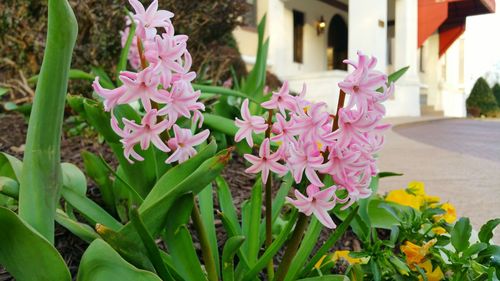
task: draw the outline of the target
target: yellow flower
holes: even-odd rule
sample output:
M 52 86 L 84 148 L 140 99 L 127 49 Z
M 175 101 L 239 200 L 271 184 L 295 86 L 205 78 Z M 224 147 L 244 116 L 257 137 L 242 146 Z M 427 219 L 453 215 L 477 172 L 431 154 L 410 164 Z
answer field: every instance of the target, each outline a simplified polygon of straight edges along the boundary
M 456 221 L 457 217 L 456 210 L 454 206 L 452 204 L 448 203 L 444 203 L 440 208 L 444 210 L 445 212 L 444 214 L 438 215 L 437 215 L 433 217 L 435 221 L 439 221 L 442 219 L 443 219 L 448 223 L 452 223 Z
M 335 251 L 331 259 L 335 262 L 339 260 L 339 259 L 343 259 L 352 265 L 355 264 L 359 264 L 364 262 L 362 258 L 354 258 L 349 256 L 350 251 L 346 250 L 342 250 L 338 251 Z
M 433 271 L 432 268 L 432 264 L 430 260 L 428 260 L 423 263 L 419 264 L 419 268 L 420 267 L 424 270 L 428 281 L 439 281 L 444 279 L 444 275 L 442 271 L 438 265 Z M 423 280 L 422 276 L 419 276 L 419 281 L 423 281 Z
M 354 258 L 349 256 L 350 251 L 346 250 L 338 250 L 340 251 L 336 251 L 327 258 L 327 255 L 322 256 L 314 266 L 314 268 L 319 269 L 320 269 L 323 264 L 326 263 L 330 262 L 335 263 L 341 259 L 345 260 L 347 262 L 352 265 L 357 264 L 363 264 L 368 262 L 368 258 Z M 325 261 L 326 258 L 327 259 L 326 262 Z
M 408 206 L 418 210 L 422 205 L 423 203 L 421 197 L 411 194 L 410 194 L 404 190 L 399 189 L 401 190 L 394 190 L 388 193 L 387 198 L 386 196 L 386 201 L 391 202 L 397 203 L 401 205 Z
M 432 196 L 425 193 L 425 187 L 423 182 L 412 181 L 408 185 L 407 191 L 410 193 L 415 195 L 419 197 L 426 203 L 435 203 L 440 202 L 440 197 L 436 196 Z
M 432 228 L 432 231 L 437 235 L 442 235 L 447 233 L 446 229 L 445 229 L 442 227 L 439 226 L 437 227 Z
M 423 245 L 419 246 L 409 241 L 406 241 L 405 244 L 400 247 L 401 251 L 406 255 L 406 263 L 411 267 L 409 268 L 414 268 L 414 264 L 419 264 L 423 261 L 429 250 L 437 241 L 438 240 L 434 238 Z

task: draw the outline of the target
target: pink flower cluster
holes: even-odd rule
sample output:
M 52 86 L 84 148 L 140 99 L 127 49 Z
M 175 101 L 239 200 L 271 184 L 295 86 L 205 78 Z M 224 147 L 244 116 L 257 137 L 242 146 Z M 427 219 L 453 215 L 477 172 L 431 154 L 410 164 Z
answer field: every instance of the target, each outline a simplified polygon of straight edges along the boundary
M 138 144 L 142 150 L 148 149 L 150 143 L 163 152 L 172 152 L 165 162 L 182 162 L 193 156 L 197 151 L 192 147 L 202 143 L 209 136 L 209 131 L 205 130 L 195 135 L 188 129 L 183 129 L 176 125 L 177 120 L 182 117 L 189 118 L 200 127 L 204 121 L 201 112 L 206 108 L 198 99 L 201 93 L 194 90 L 191 83 L 196 77 L 196 73 L 190 71 L 192 60 L 187 48 L 187 35 L 174 35 L 174 28 L 170 20 L 174 16 L 170 11 L 158 10 L 158 1 L 154 0 L 146 10 L 138 0 L 128 0 L 136 12 L 131 15 L 136 27 L 129 55 L 129 62 L 138 72 L 124 71 L 120 73 L 119 78 L 123 85 L 113 89 L 106 89 L 101 86 L 97 77 L 93 84 L 94 91 L 104 99 L 105 111 L 111 111 L 111 122 L 113 130 L 122 138 L 125 157 L 132 163 L 132 158 L 139 161 L 143 160 L 140 154 L 136 152 L 134 147 Z M 122 128 L 113 113 L 113 109 L 118 105 L 130 103 L 140 101 L 146 113 L 138 125 L 133 120 L 122 119 Z M 131 28 L 127 27 L 122 34 L 122 43 L 124 44 Z M 168 137 L 168 132 L 173 129 L 174 137 Z M 128 25 L 132 24 L 129 19 Z
M 267 181 L 270 171 L 281 176 L 291 171 L 296 183 L 303 182 L 304 175 L 310 184 L 307 190 L 307 196 L 302 195 L 299 191 L 295 192 L 297 199 L 286 198 L 301 211 L 307 215 L 314 214 L 326 227 L 335 228 L 334 224 L 328 213 L 338 202 L 346 208 L 359 199 L 368 197 L 371 193 L 370 187 L 371 177 L 377 174 L 375 154 L 381 149 L 384 140 L 382 134 L 390 125 L 379 124 L 385 113 L 385 108 L 381 103 L 393 94 L 393 86 L 387 87 L 388 80 L 387 75 L 375 70 L 376 59 L 359 53 L 357 62 L 345 60 L 355 68 L 338 86 L 349 96 L 348 104 L 339 110 L 338 122 L 339 128 L 333 132 L 334 118 L 326 112 L 326 103 L 311 103 L 305 99 L 305 87 L 299 95 L 291 95 L 286 81 L 278 92 L 273 92 L 271 99 L 261 104 L 272 116 L 272 124 L 267 124 L 263 117 L 251 115 L 248 108 L 248 99 L 243 102 L 241 110 L 242 119 L 236 119 L 235 123 L 239 128 L 234 140 L 239 142 L 245 139 L 249 145 L 253 147 L 253 134 L 261 134 L 267 132 L 266 136 L 260 147 L 259 156 L 244 154 L 244 158 L 252 164 L 246 171 L 250 173 L 261 173 L 263 182 Z M 329 175 L 336 185 L 325 188 L 322 179 Z M 347 195 L 341 199 L 336 192 L 344 190 Z M 271 142 L 278 148 L 273 152 Z

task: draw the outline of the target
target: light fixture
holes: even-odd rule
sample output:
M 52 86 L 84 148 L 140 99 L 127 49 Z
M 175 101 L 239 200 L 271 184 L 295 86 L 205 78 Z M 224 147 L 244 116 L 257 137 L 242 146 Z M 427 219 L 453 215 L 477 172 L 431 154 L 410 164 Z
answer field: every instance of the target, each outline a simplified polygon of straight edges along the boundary
M 326 26 L 326 23 L 323 17 L 322 15 L 317 23 L 317 34 L 318 36 L 322 34 L 325 30 Z

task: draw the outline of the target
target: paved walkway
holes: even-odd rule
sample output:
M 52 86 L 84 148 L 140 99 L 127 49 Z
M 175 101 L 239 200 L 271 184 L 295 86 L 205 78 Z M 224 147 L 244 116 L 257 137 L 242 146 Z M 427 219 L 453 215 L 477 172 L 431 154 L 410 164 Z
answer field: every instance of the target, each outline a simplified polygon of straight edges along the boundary
M 380 154 L 379 167 L 381 171 L 402 172 L 404 176 L 381 179 L 380 191 L 385 192 L 395 189 L 406 187 L 407 183 L 414 180 L 425 182 L 427 193 L 440 196 L 443 201 L 449 201 L 456 206 L 458 216 L 465 216 L 470 217 L 475 229 L 479 229 L 482 224 L 494 217 L 500 217 L 500 122 L 492 121 L 457 119 L 396 118 L 387 120 L 394 125 L 393 130 L 386 133 L 386 145 Z M 498 228 L 494 240 L 500 244 L 500 232 Z

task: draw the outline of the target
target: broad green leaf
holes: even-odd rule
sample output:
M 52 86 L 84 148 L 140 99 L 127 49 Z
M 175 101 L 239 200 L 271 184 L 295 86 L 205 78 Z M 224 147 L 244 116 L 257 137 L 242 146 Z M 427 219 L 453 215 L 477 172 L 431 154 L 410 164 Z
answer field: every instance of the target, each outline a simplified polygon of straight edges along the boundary
M 63 259 L 54 247 L 48 241 L 22 220 L 13 212 L 0 206 L 0 224 L 2 229 L 0 232 L 0 264 L 4 266 L 11 275 L 19 281 L 70 281 L 71 277 L 69 272 Z
M 300 281 L 350 281 L 350 280 L 347 276 L 339 275 L 322 275 L 324 276 L 313 277 L 297 280 Z
M 37 85 L 29 122 L 24 155 L 22 177 L 20 181 L 19 208 L 19 216 L 53 244 L 54 238 L 54 222 L 56 206 L 59 202 L 59 194 L 62 187 L 62 179 L 60 163 L 60 147 L 62 126 L 72 54 L 76 40 L 78 27 L 75 16 L 67 0 L 48 0 L 48 29 L 44 56 Z
M 96 77 L 90 73 L 84 71 L 79 69 L 69 69 L 68 74 L 68 79 L 75 80 L 84 80 L 93 81 Z M 28 83 L 33 83 L 31 84 L 38 83 L 38 82 L 40 75 L 37 75 L 33 76 L 28 79 Z
M 58 223 L 67 229 L 72 233 L 88 243 L 90 243 L 96 239 L 100 236 L 88 225 L 81 223 L 70 218 L 65 212 L 60 209 L 57 209 L 55 219 L 57 223 Z
M 285 277 L 285 281 L 289 281 L 296 280 L 300 271 L 309 257 L 313 249 L 317 242 L 323 226 L 315 217 L 313 217 L 309 226 L 303 237 L 302 242 L 295 256 L 292 261 Z
M 9 92 L 9 89 L 8 88 L 0 87 L 0 97 L 1 97 Z
M 259 228 L 261 220 L 262 212 L 261 213 L 263 199 L 262 201 L 263 186 L 262 188 L 263 184 L 259 176 L 256 182 L 252 189 L 249 205 L 250 212 L 249 213 L 248 222 L 249 226 L 246 233 L 244 232 L 245 237 L 247 237 L 244 247 L 247 242 L 247 257 L 251 265 L 257 261 L 257 257 L 260 249 Z
M 173 260 L 174 264 L 185 281 L 196 281 L 207 280 L 203 272 L 190 235 L 186 225 L 191 214 L 193 206 L 193 194 L 188 194 L 183 196 L 178 200 L 176 202 L 168 215 L 165 238 L 168 250 L 174 258 Z
M 234 120 L 230 119 L 220 116 L 208 113 L 204 113 L 204 125 L 210 128 L 221 132 L 229 136 L 234 137 L 238 129 L 235 124 Z M 257 135 L 253 134 L 254 144 L 261 144 L 264 139 L 262 135 Z M 273 141 L 270 146 L 277 146 Z
M 352 210 L 345 220 L 333 231 L 331 235 L 320 248 L 310 260 L 307 264 L 302 271 L 299 276 L 305 276 L 312 270 L 314 266 L 324 255 L 328 253 L 328 252 L 342 236 L 349 227 L 354 218 L 357 214 L 359 207 Z
M 371 258 L 369 262 L 369 266 L 372 274 L 373 280 L 378 281 L 380 281 L 382 276 L 381 275 L 380 268 L 378 264 L 376 259 L 372 258 Z
M 115 86 L 113 82 L 106 72 L 103 68 L 99 67 L 92 66 L 91 68 L 91 72 L 93 75 L 92 81 L 93 79 L 94 81 L 96 76 L 100 77 L 99 78 L 99 81 L 100 83 L 104 88 L 111 89 L 115 88 Z
M 165 227 L 167 213 L 170 208 L 179 197 L 186 193 L 191 192 L 194 194 L 198 193 L 218 176 L 229 160 L 231 151 L 227 150 L 219 153 L 215 156 L 203 162 L 194 172 L 182 179 L 177 184 L 174 179 L 173 182 L 167 179 L 171 175 L 176 175 L 172 177 L 184 176 L 182 172 L 175 174 L 166 173 L 158 182 L 139 209 L 139 211 L 149 232 L 155 237 Z M 131 230 L 128 224 L 119 232 L 125 235 L 134 235 L 134 231 Z M 166 185 L 165 182 L 174 183 L 171 185 Z M 153 194 L 157 194 L 155 198 L 150 197 Z M 157 191 L 165 190 L 163 194 Z M 210 150 L 210 145 L 205 148 Z M 152 201 L 147 201 L 149 197 Z M 179 167 L 183 164 L 176 166 Z M 175 169 L 175 167 L 170 170 Z
M 102 161 L 100 157 L 92 153 L 84 150 L 81 154 L 87 176 L 93 180 L 97 185 L 100 191 L 102 198 L 107 209 L 113 212 L 115 211 L 114 204 L 114 200 L 113 183 L 110 178 L 111 173 L 107 169 L 106 165 Z
M 3 176 L 11 178 L 17 181 L 20 181 L 21 177 L 23 163 L 18 159 L 6 153 L 2 152 L 0 152 L 0 176 Z
M 480 241 L 485 243 L 489 243 L 489 242 L 493 236 L 493 231 L 500 223 L 500 218 L 496 218 L 496 219 L 489 220 L 487 223 L 482 226 L 479 232 L 478 236 Z
M 223 249 L 222 260 L 222 275 L 223 281 L 234 281 L 234 257 L 240 248 L 245 239 L 245 236 L 233 236 L 227 240 L 225 244 Z
M 242 279 L 244 281 L 248 281 L 253 280 L 257 277 L 259 273 L 269 262 L 276 254 L 283 245 L 287 239 L 291 232 L 297 220 L 298 214 L 296 210 L 294 210 L 287 224 L 283 230 L 273 242 L 266 250 L 254 265 L 247 271 Z
M 461 217 L 455 224 L 450 234 L 451 234 L 451 243 L 457 252 L 461 252 L 465 250 L 465 249 L 469 247 L 469 240 L 471 235 L 472 229 L 469 218 L 467 218 Z
M 245 99 L 246 98 L 250 100 L 251 101 L 257 102 L 253 97 L 249 96 L 245 93 L 230 89 L 224 87 L 214 86 L 195 84 L 193 84 L 193 88 L 196 90 L 200 90 L 203 94 L 211 94 L 225 96 L 231 96 Z
M 237 215 L 236 208 L 234 205 L 232 196 L 229 187 L 227 183 L 221 175 L 216 178 L 217 190 L 217 196 L 219 200 L 219 205 L 221 210 L 228 222 L 230 224 L 237 234 L 241 234 L 241 227 L 240 227 Z
M 2 194 L 12 198 L 17 199 L 19 194 L 19 186 L 18 182 L 8 177 L 6 177 L 0 176 L 0 194 Z
M 369 201 L 367 208 L 368 216 L 372 227 L 390 229 L 395 225 L 399 225 L 402 223 L 396 218 L 397 214 L 392 214 L 387 207 L 392 208 L 401 212 L 406 212 L 410 207 L 403 206 L 398 204 L 379 199 L 373 199 Z
M 220 267 L 218 246 L 215 225 L 214 211 L 213 200 L 213 191 L 212 184 L 209 184 L 199 193 L 198 198 L 200 209 L 201 216 L 207 237 L 209 241 L 211 250 L 215 264 L 216 269 L 220 279 Z
M 129 29 L 129 33 L 126 40 L 125 44 L 121 51 L 119 61 L 117 65 L 116 72 L 117 81 L 118 85 L 121 85 L 122 83 L 119 78 L 120 72 L 126 70 L 127 66 L 128 57 L 130 50 L 131 45 L 132 45 L 136 29 L 136 24 L 134 20 L 130 18 L 131 25 Z
M 138 212 L 137 208 L 133 208 L 131 212 L 131 220 L 136 230 L 141 238 L 142 242 L 146 249 L 148 254 L 149 259 L 153 265 L 156 271 L 163 281 L 173 280 L 173 278 L 170 274 L 168 270 L 163 262 L 160 251 L 156 243 L 153 238 L 148 232 L 143 223 Z
M 96 239 L 88 248 L 85 252 L 80 263 L 77 279 L 77 281 L 108 281 L 113 280 L 136 281 L 162 281 L 159 277 L 148 271 L 138 269 L 126 261 L 117 253 L 113 249 L 113 248 L 101 239 Z M 59 279 L 51 279 L 55 281 Z
M 489 246 L 485 243 L 480 242 L 472 245 L 465 250 L 463 252 L 462 257 L 470 257 L 486 249 Z
M 123 226 L 114 218 L 97 204 L 85 196 L 82 196 L 72 190 L 67 188 L 63 188 L 62 195 L 69 204 L 76 209 L 86 218 L 94 225 L 98 223 L 106 226 L 116 231 Z
M 67 188 L 72 190 L 82 196 L 86 196 L 87 188 L 87 183 L 86 178 L 82 171 L 76 166 L 70 163 L 62 163 L 61 165 L 63 180 L 63 186 Z

